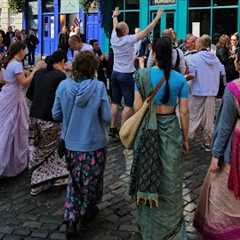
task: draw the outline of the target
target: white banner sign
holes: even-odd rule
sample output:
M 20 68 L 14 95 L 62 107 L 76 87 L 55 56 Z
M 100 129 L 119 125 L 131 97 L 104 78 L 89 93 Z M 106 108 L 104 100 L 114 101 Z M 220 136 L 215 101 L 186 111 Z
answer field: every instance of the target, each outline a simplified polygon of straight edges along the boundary
M 192 22 L 192 34 L 197 37 L 200 37 L 200 22 Z

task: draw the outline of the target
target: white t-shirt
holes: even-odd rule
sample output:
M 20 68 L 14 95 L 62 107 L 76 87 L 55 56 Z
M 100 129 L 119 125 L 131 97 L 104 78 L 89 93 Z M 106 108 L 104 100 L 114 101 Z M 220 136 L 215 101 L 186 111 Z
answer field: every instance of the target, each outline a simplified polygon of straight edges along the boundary
M 82 49 L 76 50 L 74 52 L 74 57 L 79 53 L 83 51 L 93 51 L 93 47 L 89 44 L 83 43 L 82 47 L 80 48 Z
M 127 35 L 122 37 L 118 37 L 115 30 L 113 30 L 111 38 L 111 44 L 113 49 L 114 55 L 114 61 L 113 70 L 122 73 L 132 73 L 136 70 L 134 65 L 135 57 L 136 57 L 135 52 L 135 45 L 138 41 L 137 36 L 136 34 L 132 35 Z

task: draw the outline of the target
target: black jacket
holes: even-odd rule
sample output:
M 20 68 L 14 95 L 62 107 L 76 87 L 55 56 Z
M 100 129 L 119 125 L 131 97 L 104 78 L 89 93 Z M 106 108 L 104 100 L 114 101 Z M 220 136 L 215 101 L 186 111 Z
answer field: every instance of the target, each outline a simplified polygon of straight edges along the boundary
M 62 72 L 58 70 L 52 70 L 42 69 L 38 71 L 37 71 L 34 76 L 30 86 L 27 92 L 27 98 L 31 100 L 32 102 L 31 108 L 30 111 L 30 117 L 32 117 L 43 120 L 48 121 L 53 121 L 52 114 L 52 108 L 54 103 L 55 97 L 55 93 L 58 86 L 62 80 L 66 79 L 66 75 Z
M 66 51 L 68 50 L 69 46 L 68 42 L 69 38 L 69 35 L 65 33 L 60 33 L 59 38 L 58 48 L 63 50 Z
M 33 49 L 37 48 L 36 47 L 39 43 L 39 41 L 37 37 L 36 36 L 31 34 L 27 39 L 27 47 Z

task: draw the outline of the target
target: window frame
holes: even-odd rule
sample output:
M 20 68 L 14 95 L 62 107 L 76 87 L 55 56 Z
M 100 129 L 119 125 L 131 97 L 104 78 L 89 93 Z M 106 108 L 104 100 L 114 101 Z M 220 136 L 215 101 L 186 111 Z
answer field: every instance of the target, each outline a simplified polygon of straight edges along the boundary
M 240 25 L 239 27 L 240 19 L 240 15 L 239 17 L 240 11 L 240 0 L 238 0 L 238 4 L 236 5 L 215 6 L 213 2 L 215 1 L 213 0 L 211 0 L 210 5 L 211 6 L 201 7 L 202 6 L 196 7 L 190 7 L 190 0 L 188 0 L 187 5 L 188 3 L 188 10 L 187 14 L 188 20 L 188 28 L 189 26 L 189 12 L 192 10 L 210 10 L 210 36 L 213 36 L 213 18 L 214 10 L 219 9 L 238 9 L 238 17 L 237 21 L 238 23 L 238 27 L 237 31 L 239 31 Z
M 135 27 L 140 27 L 140 13 L 141 15 L 140 8 L 140 1 L 142 0 L 138 0 L 139 2 L 139 8 L 135 9 L 126 9 L 126 0 L 123 0 L 123 9 L 120 9 L 121 14 L 122 12 L 122 17 L 123 21 L 126 21 L 126 14 L 129 13 L 138 13 L 139 17 L 138 26 Z

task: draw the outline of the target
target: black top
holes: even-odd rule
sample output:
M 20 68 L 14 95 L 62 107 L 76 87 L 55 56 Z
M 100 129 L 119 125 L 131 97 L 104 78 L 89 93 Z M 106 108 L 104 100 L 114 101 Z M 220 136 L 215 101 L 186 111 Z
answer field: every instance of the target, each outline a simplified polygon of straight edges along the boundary
M 69 35 L 66 33 L 60 33 L 59 38 L 58 48 L 64 51 L 67 51 L 69 47 L 68 40 L 69 42 Z
M 43 120 L 48 121 L 53 121 L 52 115 L 51 111 L 54 103 L 56 89 L 62 80 L 66 79 L 66 75 L 62 72 L 58 70 L 52 70 L 42 69 L 38 71 L 37 71 L 34 76 L 30 86 L 27 92 L 27 98 L 29 98 L 32 102 L 31 108 L 30 111 L 30 117 L 32 117 Z
M 39 40 L 38 39 L 35 35 L 31 34 L 28 38 L 27 40 L 27 44 L 28 48 L 30 48 L 35 49 L 38 44 L 39 44 Z

